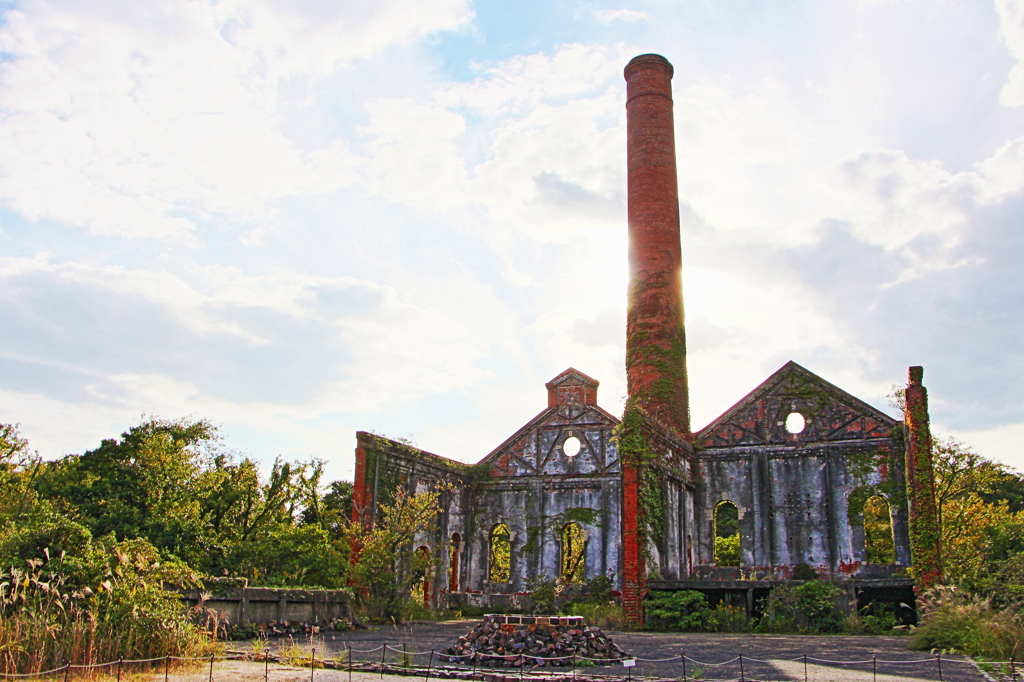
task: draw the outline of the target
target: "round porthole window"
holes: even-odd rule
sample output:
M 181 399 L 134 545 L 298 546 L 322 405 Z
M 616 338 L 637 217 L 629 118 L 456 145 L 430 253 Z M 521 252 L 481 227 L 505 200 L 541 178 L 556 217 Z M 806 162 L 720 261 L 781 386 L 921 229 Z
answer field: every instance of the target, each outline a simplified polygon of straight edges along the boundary
M 806 421 L 803 415 L 797 412 L 792 412 L 787 416 L 785 423 L 785 427 L 788 433 L 793 434 L 798 434 L 802 432 L 806 425 Z
M 569 436 L 563 443 L 562 448 L 565 455 L 570 458 L 574 457 L 579 454 L 581 447 L 581 442 L 576 436 Z

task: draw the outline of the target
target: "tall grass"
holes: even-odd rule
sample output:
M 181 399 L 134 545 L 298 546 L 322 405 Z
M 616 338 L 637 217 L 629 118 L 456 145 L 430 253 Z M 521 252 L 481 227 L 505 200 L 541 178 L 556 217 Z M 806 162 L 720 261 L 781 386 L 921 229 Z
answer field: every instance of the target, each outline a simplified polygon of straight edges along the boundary
M 208 636 L 187 617 L 176 594 L 166 590 L 149 557 L 127 551 L 117 551 L 115 568 L 95 587 L 69 588 L 68 576 L 59 570 L 51 570 L 45 561 L 31 560 L 24 569 L 10 568 L 0 573 L 0 673 L 30 673 L 57 668 L 66 664 L 86 665 L 124 659 L 150 658 L 167 655 L 188 656 L 204 653 L 209 645 Z
M 913 631 L 909 647 L 913 649 L 955 651 L 994 661 L 1019 660 L 1024 656 L 1024 616 L 1009 609 L 1001 610 L 994 609 L 989 601 L 957 590 L 951 587 L 940 587 L 929 591 L 920 600 L 922 624 Z
M 569 615 L 582 616 L 586 624 L 604 629 L 617 630 L 623 629 L 625 623 L 621 606 L 611 603 L 573 603 L 566 606 L 563 612 Z

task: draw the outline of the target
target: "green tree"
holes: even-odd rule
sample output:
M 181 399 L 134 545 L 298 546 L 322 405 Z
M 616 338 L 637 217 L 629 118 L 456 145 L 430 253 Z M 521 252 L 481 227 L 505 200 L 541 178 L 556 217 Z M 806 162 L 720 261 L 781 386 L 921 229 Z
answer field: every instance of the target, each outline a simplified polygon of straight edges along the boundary
M 37 497 L 32 485 L 41 465 L 38 455 L 30 451 L 28 441 L 20 435 L 18 424 L 0 424 L 0 534 L 4 533 L 3 529 L 16 521 L 24 521 L 27 515 L 32 513 L 37 503 Z
M 144 538 L 160 549 L 191 559 L 202 531 L 198 485 L 202 457 L 218 443 L 217 430 L 205 420 L 168 421 L 152 418 L 124 432 L 120 439 L 107 439 L 97 448 L 80 455 L 72 455 L 49 465 L 38 486 L 41 492 L 82 523 L 97 537 L 113 533 L 120 539 Z
M 439 485 L 428 491 L 412 494 L 399 487 L 395 491 L 391 504 L 381 504 L 377 522 L 371 527 L 351 526 L 353 544 L 358 548 L 358 554 L 353 570 L 354 583 L 363 597 L 371 617 L 383 619 L 401 619 L 414 585 L 430 567 L 430 557 L 416 550 L 415 540 L 423 534 L 428 534 L 434 530 L 440 507 L 441 494 L 447 486 Z
M 1018 502 L 1016 491 L 1024 486 L 1024 478 L 1004 465 L 985 458 L 954 438 L 935 442 L 933 455 L 936 484 L 936 502 L 939 510 L 943 542 L 943 560 L 946 580 L 962 588 L 992 597 L 997 602 L 1024 603 L 1024 583 L 1015 582 L 1014 566 L 1024 563 L 1024 512 L 1014 509 Z

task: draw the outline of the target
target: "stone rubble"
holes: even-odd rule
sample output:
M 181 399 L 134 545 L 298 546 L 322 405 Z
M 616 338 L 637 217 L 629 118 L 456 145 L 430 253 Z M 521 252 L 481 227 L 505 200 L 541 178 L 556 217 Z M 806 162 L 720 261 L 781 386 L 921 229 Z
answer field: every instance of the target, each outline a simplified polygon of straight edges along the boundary
M 458 641 L 455 645 L 444 650 L 440 658 L 444 662 L 470 664 L 491 667 L 527 667 L 572 666 L 574 654 L 577 666 L 614 664 L 629 656 L 598 628 L 585 625 L 581 617 L 543 617 L 487 615 L 481 623 Z M 538 660 L 532 657 L 559 660 Z

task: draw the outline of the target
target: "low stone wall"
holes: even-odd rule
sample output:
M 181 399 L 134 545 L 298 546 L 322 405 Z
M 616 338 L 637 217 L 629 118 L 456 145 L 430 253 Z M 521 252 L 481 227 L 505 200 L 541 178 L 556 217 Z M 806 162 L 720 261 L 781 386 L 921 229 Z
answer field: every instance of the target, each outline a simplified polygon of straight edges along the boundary
M 206 607 L 226 618 L 230 625 L 258 624 L 295 622 L 313 624 L 330 623 L 341 618 L 352 620 L 351 595 L 344 590 L 312 590 L 277 588 L 260 588 L 238 587 L 209 593 L 202 590 L 187 590 L 182 592 L 183 601 L 189 609 L 201 603 Z

